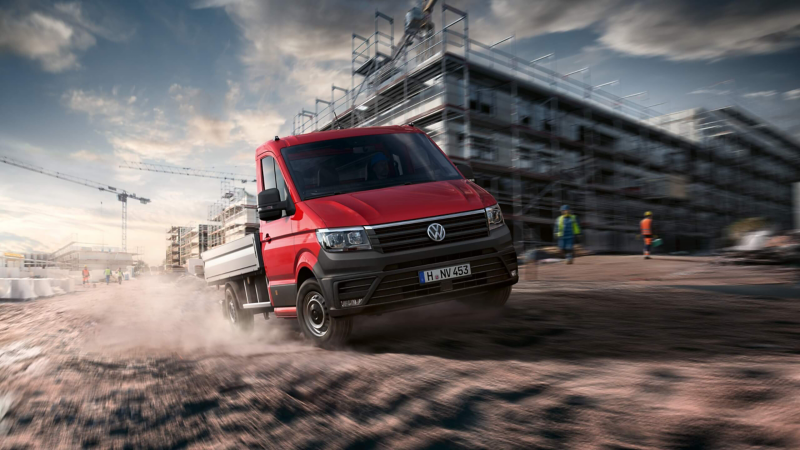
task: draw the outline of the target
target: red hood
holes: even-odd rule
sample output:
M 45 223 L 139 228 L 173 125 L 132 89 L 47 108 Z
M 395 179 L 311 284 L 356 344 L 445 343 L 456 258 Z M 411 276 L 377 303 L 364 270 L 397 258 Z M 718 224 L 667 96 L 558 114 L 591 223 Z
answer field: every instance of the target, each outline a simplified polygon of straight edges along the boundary
M 374 225 L 456 213 L 479 209 L 492 205 L 496 202 L 493 197 L 480 187 L 463 179 L 384 188 L 338 195 L 309 200 L 305 202 L 325 223 L 328 228 L 369 225 Z

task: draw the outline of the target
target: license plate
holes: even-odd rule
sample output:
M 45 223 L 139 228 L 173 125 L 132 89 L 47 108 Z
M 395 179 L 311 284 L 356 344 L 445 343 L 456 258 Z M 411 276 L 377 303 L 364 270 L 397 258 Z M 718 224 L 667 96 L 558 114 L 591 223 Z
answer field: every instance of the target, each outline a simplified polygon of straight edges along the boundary
M 436 282 L 449 279 L 467 276 L 471 275 L 470 263 L 443 268 L 431 269 L 432 270 L 419 271 L 419 278 L 421 284 Z

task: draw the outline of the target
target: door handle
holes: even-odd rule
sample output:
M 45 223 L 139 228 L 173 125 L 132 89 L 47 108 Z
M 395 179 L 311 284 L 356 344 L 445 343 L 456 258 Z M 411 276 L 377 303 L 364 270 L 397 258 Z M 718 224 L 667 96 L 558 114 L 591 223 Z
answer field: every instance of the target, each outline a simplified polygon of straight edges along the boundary
M 265 233 L 262 240 L 267 243 L 271 242 L 271 238 L 269 234 L 267 233 Z

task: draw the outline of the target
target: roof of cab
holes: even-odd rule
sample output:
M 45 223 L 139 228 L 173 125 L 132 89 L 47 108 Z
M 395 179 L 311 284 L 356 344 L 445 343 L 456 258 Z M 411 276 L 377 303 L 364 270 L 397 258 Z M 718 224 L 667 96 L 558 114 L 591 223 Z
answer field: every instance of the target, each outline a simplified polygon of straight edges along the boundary
M 286 147 L 322 141 L 352 137 L 381 134 L 402 133 L 423 133 L 418 129 L 407 124 L 402 126 L 386 126 L 355 128 L 315 132 L 301 135 L 282 137 L 278 141 L 270 140 L 257 149 L 257 155 L 269 149 L 278 150 Z

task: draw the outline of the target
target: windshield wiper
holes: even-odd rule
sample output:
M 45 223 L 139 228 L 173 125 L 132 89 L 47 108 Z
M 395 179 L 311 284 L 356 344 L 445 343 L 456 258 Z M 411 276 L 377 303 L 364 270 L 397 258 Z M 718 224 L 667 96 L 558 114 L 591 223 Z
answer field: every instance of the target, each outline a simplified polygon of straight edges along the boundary
M 310 196 L 306 199 L 312 199 L 330 196 L 340 195 L 344 193 L 345 192 L 341 192 L 337 191 L 337 192 L 321 194 L 313 195 Z

